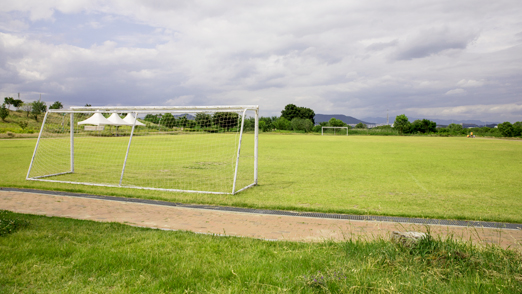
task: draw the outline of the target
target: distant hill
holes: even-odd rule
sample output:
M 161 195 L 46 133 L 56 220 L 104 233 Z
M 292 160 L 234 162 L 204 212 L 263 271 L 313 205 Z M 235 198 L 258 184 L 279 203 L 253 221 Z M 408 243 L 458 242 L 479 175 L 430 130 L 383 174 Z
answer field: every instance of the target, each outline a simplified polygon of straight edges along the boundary
M 178 115 L 172 115 L 177 119 L 178 119 L 184 116 L 186 116 L 187 120 L 195 120 L 195 116 L 194 116 L 190 114 L 180 114 Z
M 335 118 L 340 120 L 347 124 L 356 124 L 360 123 L 367 124 L 373 124 L 375 123 L 371 123 L 357 119 L 353 117 L 340 114 L 332 114 L 334 115 L 328 114 L 316 114 L 314 118 L 316 124 L 318 124 L 322 122 L 328 122 L 331 118 Z

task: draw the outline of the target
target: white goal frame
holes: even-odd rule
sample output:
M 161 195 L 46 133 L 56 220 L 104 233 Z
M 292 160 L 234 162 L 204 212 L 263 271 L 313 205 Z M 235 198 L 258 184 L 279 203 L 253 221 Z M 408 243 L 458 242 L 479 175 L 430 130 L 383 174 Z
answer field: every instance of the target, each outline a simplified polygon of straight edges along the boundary
M 235 194 L 258 184 L 258 146 L 259 124 L 259 105 L 239 105 L 237 106 L 140 106 L 126 107 L 122 106 L 86 107 L 72 107 L 68 110 L 58 109 L 48 109 L 44 117 L 26 178 L 26 180 L 49 182 L 73 184 L 79 184 L 92 186 L 115 187 L 178 192 L 217 194 Z M 235 162 L 235 168 L 231 192 L 222 192 L 160 188 L 123 185 L 122 184 L 130 148 L 137 123 L 138 114 L 158 113 L 159 112 L 183 114 L 189 112 L 203 113 L 222 112 L 237 112 L 241 119 L 237 149 L 237 156 Z M 74 173 L 75 169 L 74 164 L 74 141 L 75 127 L 74 114 L 78 113 L 87 114 L 91 114 L 97 111 L 102 111 L 106 113 L 128 113 L 133 115 L 135 119 L 131 130 L 124 161 L 121 171 L 119 185 L 96 183 L 67 181 L 47 179 L 49 177 Z M 70 170 L 63 172 L 32 177 L 30 176 L 41 139 L 45 124 L 50 113 L 70 113 Z M 247 111 L 253 111 L 255 120 L 254 129 L 254 139 L 253 182 L 245 187 L 240 187 L 236 189 L 236 185 L 243 133 L 245 121 L 245 116 Z
M 334 129 L 334 136 L 335 134 L 335 129 L 346 129 L 347 131 L 346 135 L 348 136 L 349 132 L 349 128 L 347 127 L 336 127 L 326 126 L 322 126 L 321 133 L 321 135 L 324 135 L 324 129 Z

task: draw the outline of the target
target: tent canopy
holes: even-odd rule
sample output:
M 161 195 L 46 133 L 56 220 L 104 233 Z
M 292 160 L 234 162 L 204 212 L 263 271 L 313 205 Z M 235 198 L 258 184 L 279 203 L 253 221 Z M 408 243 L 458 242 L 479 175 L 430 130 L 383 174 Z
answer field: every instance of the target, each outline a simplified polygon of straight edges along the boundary
M 88 124 L 93 125 L 99 126 L 106 125 L 114 125 L 113 123 L 104 117 L 101 113 L 97 112 L 89 118 L 83 121 L 78 122 L 78 125 Z
M 100 126 L 106 125 L 123 126 L 132 126 L 136 120 L 136 125 L 137 126 L 144 126 L 146 125 L 138 121 L 137 121 L 131 113 L 128 113 L 124 119 L 121 119 L 117 113 L 113 113 L 109 118 L 105 118 L 100 112 L 97 112 L 87 119 L 83 121 L 78 122 L 78 125 L 84 125 L 84 124 Z
M 135 120 L 136 122 L 136 126 L 144 126 L 146 125 L 142 123 L 138 121 L 137 121 L 131 113 L 128 113 L 126 117 L 123 120 L 128 123 L 130 123 L 130 125 L 133 125 L 134 123 Z
M 128 123 L 128 122 L 120 118 L 118 114 L 116 113 L 112 113 L 110 117 L 107 119 L 113 124 L 111 125 L 120 126 L 124 125 L 128 126 L 132 126 L 132 123 Z

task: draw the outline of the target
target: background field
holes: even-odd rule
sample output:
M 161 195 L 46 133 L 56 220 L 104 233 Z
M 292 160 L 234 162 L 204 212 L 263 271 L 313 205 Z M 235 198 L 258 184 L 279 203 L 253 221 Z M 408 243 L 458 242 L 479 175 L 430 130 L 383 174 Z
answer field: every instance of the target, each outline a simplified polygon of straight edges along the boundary
M 259 186 L 235 195 L 205 195 L 84 186 L 26 181 L 25 177 L 36 139 L 0 140 L 2 166 L 0 186 L 60 190 L 98 194 L 168 200 L 169 201 L 284 209 L 348 213 L 505 221 L 522 223 L 522 183 L 522 142 L 505 140 L 427 137 L 336 136 L 260 134 Z

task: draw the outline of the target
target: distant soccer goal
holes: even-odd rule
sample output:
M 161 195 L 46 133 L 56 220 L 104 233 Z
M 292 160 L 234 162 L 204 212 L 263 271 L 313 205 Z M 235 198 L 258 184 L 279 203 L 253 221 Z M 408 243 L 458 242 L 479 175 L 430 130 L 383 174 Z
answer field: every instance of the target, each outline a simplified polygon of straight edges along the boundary
M 349 134 L 349 132 L 348 127 L 335 127 L 323 126 L 321 129 L 321 134 L 324 135 L 344 135 L 348 136 Z
M 256 185 L 258 178 L 258 106 L 196 106 L 194 107 L 73 107 L 69 110 L 49 110 L 45 115 L 27 175 L 27 180 L 114 187 L 221 194 L 234 194 Z M 247 131 L 246 125 L 251 126 Z

